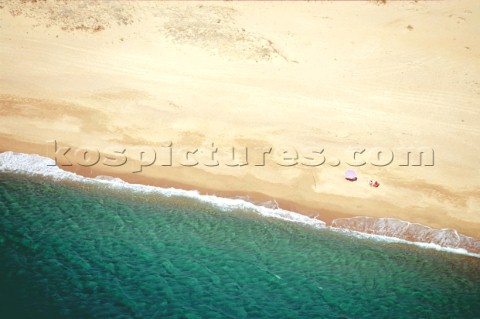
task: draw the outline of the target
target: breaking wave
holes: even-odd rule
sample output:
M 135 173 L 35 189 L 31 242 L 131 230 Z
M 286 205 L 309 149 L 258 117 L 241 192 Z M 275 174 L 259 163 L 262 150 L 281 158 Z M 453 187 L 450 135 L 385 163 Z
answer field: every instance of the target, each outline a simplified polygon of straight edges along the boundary
M 338 228 L 345 229 L 368 234 L 401 239 L 412 242 L 426 243 L 443 247 L 463 250 L 480 255 L 480 240 L 460 234 L 456 230 L 448 228 L 446 229 L 436 229 L 423 225 L 409 222 L 393 218 L 381 218 L 373 217 L 359 216 L 350 218 L 342 218 L 333 220 L 331 226 Z
M 142 193 L 156 193 L 168 197 L 174 196 L 192 198 L 215 206 L 223 210 L 241 209 L 255 212 L 263 216 L 310 225 L 316 228 L 328 228 L 363 237 L 367 237 L 389 242 L 400 242 L 414 244 L 421 247 L 434 249 L 480 257 L 480 240 L 460 234 L 454 229 L 435 229 L 425 226 L 396 219 L 390 218 L 358 217 L 335 219 L 329 228 L 323 221 L 297 213 L 281 209 L 275 201 L 271 201 L 263 203 L 251 203 L 247 197 L 231 198 L 225 198 L 212 195 L 202 195 L 197 191 L 193 191 L 128 183 L 118 178 L 107 176 L 98 176 L 94 178 L 88 178 L 60 169 L 52 159 L 37 155 L 9 152 L 0 153 L 0 172 L 8 172 L 47 177 L 54 180 L 71 181 L 82 183 L 103 185 L 112 189 L 127 190 Z
M 106 176 L 98 176 L 95 178 L 88 178 L 61 169 L 55 165 L 54 160 L 42 156 L 10 152 L 0 153 L 0 172 L 11 172 L 48 177 L 54 180 L 66 180 L 85 183 L 98 184 L 114 189 L 126 189 L 137 192 L 144 193 L 157 193 L 167 197 L 178 196 L 196 199 L 203 202 L 211 204 L 223 210 L 240 209 L 253 211 L 263 216 L 276 218 L 292 222 L 296 222 L 310 225 L 317 228 L 325 228 L 326 224 L 320 220 L 310 218 L 307 216 L 278 208 L 273 208 L 265 203 L 262 205 L 257 205 L 240 198 L 225 198 L 212 195 L 202 195 L 197 191 L 192 191 L 173 188 L 166 188 L 137 184 L 131 184 L 117 178 Z

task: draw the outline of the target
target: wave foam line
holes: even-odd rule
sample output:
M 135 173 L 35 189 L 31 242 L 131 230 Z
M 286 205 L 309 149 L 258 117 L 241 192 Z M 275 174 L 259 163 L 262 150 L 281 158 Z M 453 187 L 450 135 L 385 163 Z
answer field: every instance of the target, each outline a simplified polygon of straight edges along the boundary
M 173 188 L 166 188 L 137 184 L 130 184 L 120 179 L 107 176 L 98 176 L 95 178 L 84 177 L 71 172 L 65 171 L 56 166 L 54 160 L 44 157 L 38 155 L 9 152 L 0 153 L 0 172 L 11 172 L 31 175 L 48 177 L 54 180 L 65 180 L 84 183 L 95 184 L 99 184 L 114 189 L 126 189 L 141 193 L 156 193 L 168 197 L 177 196 L 190 198 L 211 204 L 223 210 L 239 209 L 250 210 L 266 217 L 270 217 L 292 222 L 307 224 L 316 228 L 326 228 L 326 224 L 320 220 L 310 218 L 304 215 L 278 208 L 271 208 L 262 206 L 258 206 L 242 199 L 225 198 L 212 195 L 202 195 L 197 191 L 192 191 Z
M 382 218 L 363 216 L 356 216 L 358 217 L 336 219 L 332 221 L 332 227 L 353 231 L 361 233 L 389 238 L 401 239 L 408 242 L 422 243 L 424 245 L 430 245 L 433 247 L 440 247 L 448 249 L 450 251 L 455 250 L 472 253 L 480 257 L 480 240 L 460 234 L 456 230 L 448 228 L 444 229 L 437 229 L 416 223 L 412 223 L 394 218 Z
M 192 198 L 202 202 L 209 203 L 223 210 L 240 209 L 251 210 L 263 216 L 309 225 L 318 228 L 329 229 L 360 238 L 368 238 L 386 242 L 413 244 L 418 247 L 443 251 L 476 257 L 480 259 L 480 241 L 474 238 L 465 236 L 452 229 L 439 230 L 418 224 L 411 223 L 391 218 L 358 217 L 337 219 L 333 221 L 331 227 L 327 227 L 323 221 L 293 212 L 274 207 L 259 206 L 239 198 L 225 198 L 212 195 L 202 195 L 197 191 L 193 191 L 128 183 L 118 178 L 107 176 L 98 176 L 94 178 L 84 177 L 71 172 L 65 171 L 56 166 L 54 160 L 34 154 L 27 154 L 11 152 L 0 153 L 0 172 L 10 172 L 36 176 L 42 176 L 57 180 L 72 181 L 82 183 L 102 185 L 114 189 L 122 190 L 126 189 L 141 193 L 156 193 L 168 197 L 174 196 Z M 416 230 L 420 233 L 415 235 Z M 454 240 L 460 238 L 459 242 Z
M 329 228 L 336 231 L 343 233 L 347 235 L 357 237 L 357 238 L 375 240 L 380 242 L 391 243 L 395 243 L 411 245 L 421 248 L 426 249 L 436 250 L 438 251 L 480 258 L 480 254 L 468 250 L 464 248 L 455 248 L 451 247 L 443 246 L 433 243 L 416 241 L 412 241 L 405 239 L 383 235 L 374 234 L 362 232 L 355 230 L 331 226 Z M 359 219 L 365 216 L 358 216 Z

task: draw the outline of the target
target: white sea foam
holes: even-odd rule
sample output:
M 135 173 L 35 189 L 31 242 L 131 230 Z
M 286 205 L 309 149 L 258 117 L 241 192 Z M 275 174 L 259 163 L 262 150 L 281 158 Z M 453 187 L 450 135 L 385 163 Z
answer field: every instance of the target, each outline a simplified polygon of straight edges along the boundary
M 447 249 L 450 251 L 456 250 L 460 253 L 467 251 L 480 256 L 480 240 L 460 234 L 454 229 L 436 229 L 416 223 L 412 223 L 394 218 L 383 218 L 363 216 L 356 216 L 358 217 L 334 219 L 332 223 L 332 227 L 344 229 L 370 235 L 381 236 L 385 238 L 397 238 L 410 242 L 421 243 L 423 246 L 428 245 L 433 248 L 440 247 Z
M 109 187 L 113 189 L 128 189 L 136 192 L 147 193 L 157 193 L 167 197 L 176 196 L 191 198 L 204 202 L 209 203 L 223 210 L 241 209 L 253 211 L 263 216 L 275 218 L 293 222 L 307 224 L 317 228 L 325 228 L 326 224 L 322 220 L 313 219 L 297 213 L 277 208 L 271 208 L 263 206 L 259 206 L 242 199 L 224 198 L 212 195 L 202 195 L 197 191 L 191 191 L 172 188 L 166 188 L 137 184 L 133 184 L 127 183 L 120 179 L 106 176 L 99 176 L 95 178 L 89 178 L 78 175 L 74 173 L 65 171 L 56 166 L 54 160 L 40 156 L 10 152 L 0 153 L 0 171 L 7 172 L 12 172 L 32 175 L 49 177 L 55 180 L 66 180 L 86 183 L 101 184 Z
M 202 195 L 197 191 L 191 191 L 172 188 L 166 188 L 137 184 L 130 184 L 118 178 L 107 176 L 99 176 L 95 178 L 88 178 L 63 170 L 56 166 L 53 160 L 42 156 L 10 152 L 0 153 L 0 172 L 11 172 L 46 177 L 56 180 L 72 181 L 90 184 L 98 184 L 114 189 L 127 189 L 135 192 L 146 193 L 157 193 L 164 196 L 170 197 L 174 196 L 191 198 L 211 204 L 223 210 L 228 211 L 239 209 L 253 211 L 263 216 L 310 225 L 316 228 L 327 228 L 326 224 L 320 220 L 308 217 L 304 215 L 274 207 L 268 207 L 256 205 L 241 198 L 224 198 L 212 195 Z M 355 217 L 334 220 L 330 229 L 361 238 L 368 238 L 387 242 L 412 244 L 424 248 L 433 249 L 472 256 L 480 258 L 480 254 L 476 253 L 476 246 L 479 241 L 473 238 L 462 235 L 453 230 L 448 230 L 448 239 L 441 238 L 442 233 L 433 233 L 422 238 L 431 242 L 421 242 L 404 240 L 401 236 L 405 235 L 405 231 L 398 227 L 389 228 L 389 224 L 398 225 L 409 224 L 407 228 L 410 232 L 421 229 L 425 235 L 425 229 L 435 230 L 419 224 L 413 224 L 398 220 L 387 218 L 377 218 L 377 223 L 370 221 L 371 217 Z M 474 246 L 470 247 L 475 252 L 467 251 L 462 245 L 471 238 Z M 367 223 L 375 226 L 366 228 Z M 454 241 L 456 235 L 461 241 Z M 422 237 L 417 235 L 414 240 Z M 364 221 L 368 220 L 370 224 Z
M 366 233 L 354 230 L 349 229 L 330 226 L 329 228 L 336 231 L 340 232 L 346 235 L 353 236 L 357 238 L 375 240 L 380 242 L 393 243 L 407 244 L 426 249 L 430 249 L 440 251 L 457 254 L 480 258 L 480 254 L 469 251 L 463 248 L 456 248 L 441 246 L 437 244 L 426 242 L 411 241 L 404 239 L 400 238 L 381 235 L 373 234 Z

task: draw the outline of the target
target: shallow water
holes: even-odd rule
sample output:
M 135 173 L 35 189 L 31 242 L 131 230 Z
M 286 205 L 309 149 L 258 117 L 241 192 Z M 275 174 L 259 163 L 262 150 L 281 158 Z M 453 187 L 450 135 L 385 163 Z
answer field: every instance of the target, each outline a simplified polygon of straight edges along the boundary
M 100 185 L 55 183 L 49 180 L 8 173 L 0 173 L 0 318 L 9 318 L 480 318 L 480 259 L 401 244 L 384 243 L 370 239 L 360 239 L 329 230 L 263 217 L 249 210 L 222 210 L 210 204 L 183 197 L 164 197 L 158 194 L 143 195 L 131 192 L 105 189 Z

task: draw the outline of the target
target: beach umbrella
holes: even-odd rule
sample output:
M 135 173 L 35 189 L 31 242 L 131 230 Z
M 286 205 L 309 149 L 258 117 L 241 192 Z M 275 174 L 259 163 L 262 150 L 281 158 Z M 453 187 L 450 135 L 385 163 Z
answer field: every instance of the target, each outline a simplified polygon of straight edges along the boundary
M 356 171 L 350 170 L 346 170 L 345 173 L 345 178 L 350 181 L 355 181 L 357 180 L 357 176 L 355 172 Z

